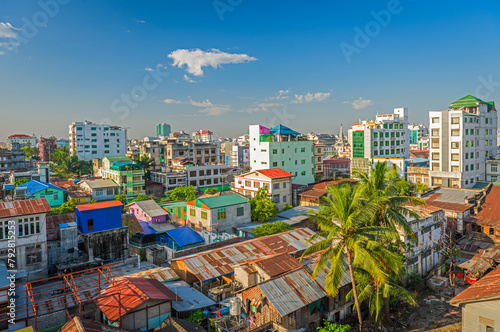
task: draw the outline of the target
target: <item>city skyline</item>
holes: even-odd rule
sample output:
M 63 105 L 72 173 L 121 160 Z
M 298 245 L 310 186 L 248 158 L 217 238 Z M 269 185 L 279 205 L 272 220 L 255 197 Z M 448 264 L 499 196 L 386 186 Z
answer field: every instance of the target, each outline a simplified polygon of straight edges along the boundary
M 280 123 L 300 132 L 337 133 L 342 122 L 346 130 L 360 119 L 371 119 L 375 113 L 391 113 L 394 108 L 408 107 L 409 122 L 428 124 L 428 111 L 447 109 L 451 102 L 470 94 L 485 100 L 496 100 L 500 95 L 500 70 L 493 66 L 498 48 L 492 41 L 499 37 L 500 30 L 494 14 L 497 3 L 474 7 L 463 1 L 448 4 L 434 3 L 431 12 L 428 4 L 408 1 L 386 1 L 334 4 L 318 2 L 307 7 L 294 3 L 198 2 L 196 11 L 190 10 L 192 4 L 151 2 L 152 6 L 141 6 L 139 2 L 116 5 L 86 1 L 53 1 L 26 4 L 12 1 L 3 2 L 0 21 L 0 92 L 2 100 L 0 130 L 5 138 L 12 134 L 32 134 L 67 138 L 69 123 L 86 120 L 98 123 L 107 123 L 128 128 L 128 138 L 141 138 L 154 135 L 156 123 L 166 122 L 172 125 L 172 131 L 210 129 L 219 137 L 232 137 L 246 133 L 249 125 L 261 123 L 269 126 Z M 470 25 L 449 24 L 461 16 L 475 23 Z M 488 45 L 459 48 L 465 40 L 473 40 L 475 45 Z M 105 20 L 111 12 L 114 20 Z

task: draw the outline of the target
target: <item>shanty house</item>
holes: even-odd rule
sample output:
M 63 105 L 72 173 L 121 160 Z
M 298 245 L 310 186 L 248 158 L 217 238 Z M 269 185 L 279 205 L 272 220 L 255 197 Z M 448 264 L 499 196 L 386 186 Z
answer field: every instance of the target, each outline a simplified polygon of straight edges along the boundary
M 182 281 L 177 281 L 175 282 L 169 282 L 164 285 L 173 292 L 175 296 L 180 298 L 183 300 L 181 301 L 174 300 L 172 303 L 172 312 L 175 317 L 184 319 L 188 318 L 190 314 L 198 310 L 203 310 L 216 304 L 214 301 L 197 290 L 189 286 L 186 282 Z
M 307 242 L 314 232 L 306 228 L 302 228 L 272 235 L 253 239 L 227 246 L 179 258 L 172 260 L 171 265 L 179 277 L 206 295 L 210 289 L 214 294 L 213 289 L 219 287 L 226 287 L 230 288 L 234 280 L 234 271 L 233 266 L 270 255 L 286 253 L 295 257 L 299 256 L 311 245 L 318 241 Z M 226 292 L 225 296 L 231 295 Z
M 115 195 L 119 195 L 119 187 L 116 182 L 110 179 L 102 179 L 87 179 L 83 180 L 78 183 L 79 187 L 84 191 L 92 195 L 92 199 L 98 201 L 115 200 Z
M 166 231 L 164 234 L 160 235 L 159 243 L 165 245 L 170 248 L 174 250 L 182 250 L 201 245 L 203 245 L 205 242 L 204 238 L 200 236 L 197 232 L 188 227 L 182 227 Z
M 127 206 L 130 210 L 130 213 L 132 213 L 136 216 L 139 221 L 145 221 L 150 223 L 163 222 L 167 221 L 167 212 L 157 203 L 153 200 L 146 200 L 142 201 L 139 201 L 128 204 Z
M 462 331 L 467 332 L 486 331 L 491 332 L 500 330 L 500 266 L 499 266 L 472 285 L 450 300 L 450 304 L 462 308 Z
M 182 301 L 182 298 L 176 295 L 162 283 L 155 279 L 136 278 L 124 277 L 106 288 L 95 300 L 102 314 L 102 320 L 109 325 L 116 326 L 129 330 L 149 331 L 158 327 L 166 318 L 171 315 L 172 301 Z
M 26 192 L 27 198 L 45 198 L 51 207 L 58 207 L 64 203 L 64 198 L 65 190 L 52 184 L 39 181 L 36 180 L 32 180 L 19 186 L 18 188 L 26 188 Z
M 470 230 L 483 233 L 491 238 L 495 243 L 500 243 L 500 186 L 493 185 L 486 196 L 484 202 L 481 206 L 481 210 L 476 215 L 469 217 L 466 221 L 470 227 Z
M 189 225 L 193 228 L 204 230 L 222 232 L 233 233 L 233 228 L 238 225 L 250 222 L 251 218 L 250 209 L 250 201 L 237 194 L 226 195 L 211 197 L 196 199 L 187 203 L 187 206 L 189 211 L 187 217 Z
M 325 305 L 326 297 L 325 291 L 312 278 L 310 274 L 301 268 L 274 279 L 266 281 L 246 290 L 241 293 L 243 310 L 250 319 L 250 328 L 254 328 L 271 323 L 278 325 L 279 330 L 298 330 L 304 328 L 308 331 L 312 331 L 321 324 L 322 318 L 322 309 Z

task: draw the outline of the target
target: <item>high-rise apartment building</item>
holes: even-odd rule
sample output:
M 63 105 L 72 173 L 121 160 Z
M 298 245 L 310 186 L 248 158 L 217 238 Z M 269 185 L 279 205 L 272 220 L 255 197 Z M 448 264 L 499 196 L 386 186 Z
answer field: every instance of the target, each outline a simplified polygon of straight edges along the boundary
M 161 123 L 156 125 L 156 133 L 157 137 L 169 137 L 171 133 L 171 128 L 170 124 L 165 123 Z
M 249 125 L 250 145 L 250 166 L 252 171 L 266 169 L 279 168 L 295 175 L 295 178 L 291 181 L 295 184 L 306 185 L 314 182 L 315 169 L 314 168 L 314 142 L 308 140 L 299 133 L 283 125 L 279 125 L 269 128 L 259 125 Z
M 349 140 L 351 143 L 351 169 L 367 170 L 370 164 L 387 161 L 389 165 L 393 165 L 397 168 L 399 175 L 404 176 L 405 170 L 405 159 L 409 158 L 409 140 L 408 117 L 408 108 L 395 108 L 393 114 L 389 114 L 377 115 L 375 121 L 372 120 L 354 124 L 349 131 Z
M 42 137 L 39 137 L 39 142 L 38 144 L 40 161 L 47 162 L 52 161 L 53 154 L 57 148 L 57 145 L 55 137 L 46 138 Z
M 497 154 L 497 113 L 493 101 L 486 102 L 472 96 L 468 95 L 451 104 L 449 110 L 429 112 L 430 124 L 430 186 L 436 186 L 460 188 L 472 188 L 476 182 L 485 180 L 485 160 Z
M 36 147 L 38 140 L 36 136 L 35 135 L 31 136 L 24 134 L 16 134 L 9 136 L 7 140 L 8 148 L 10 151 L 12 148 L 13 143 L 18 143 L 21 148 L 28 145 L 32 147 Z
M 424 124 L 420 124 L 416 125 L 413 123 L 409 125 L 408 124 L 409 134 L 409 143 L 412 144 L 417 144 L 421 138 L 422 138 L 428 135 L 428 129 Z
M 111 125 L 97 124 L 87 121 L 83 122 L 73 122 L 69 127 L 70 153 L 78 155 L 78 158 L 87 161 L 96 158 L 100 158 L 116 156 L 125 156 L 127 148 L 127 140 L 126 129 Z

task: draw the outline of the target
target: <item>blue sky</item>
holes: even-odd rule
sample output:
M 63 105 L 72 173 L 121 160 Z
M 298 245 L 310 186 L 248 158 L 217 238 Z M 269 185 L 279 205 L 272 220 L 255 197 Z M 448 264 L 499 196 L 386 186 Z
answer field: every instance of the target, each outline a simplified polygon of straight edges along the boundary
M 156 122 L 169 122 L 174 130 L 210 129 L 222 137 L 241 135 L 247 131 L 249 124 L 284 124 L 302 132 L 338 132 L 341 122 L 346 128 L 360 119 L 373 118 L 376 113 L 389 113 L 396 107 L 409 107 L 410 121 L 427 123 L 428 110 L 445 109 L 449 103 L 469 94 L 490 100 L 498 100 L 500 96 L 500 34 L 499 3 L 494 1 L 467 2 L 463 1 L 266 1 L 232 0 L 200 1 L 149 1 L 45 0 L 39 1 L 1 0 L 0 5 L 0 142 L 13 133 L 52 135 L 67 138 L 67 125 L 74 121 L 108 122 L 129 128 L 129 138 L 138 138 L 154 134 Z

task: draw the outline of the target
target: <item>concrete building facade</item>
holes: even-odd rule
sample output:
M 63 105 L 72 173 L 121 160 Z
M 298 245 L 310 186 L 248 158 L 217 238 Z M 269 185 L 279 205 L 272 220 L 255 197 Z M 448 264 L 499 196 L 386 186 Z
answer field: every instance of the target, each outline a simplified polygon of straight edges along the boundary
M 306 185 L 314 182 L 315 173 L 314 162 L 314 145 L 313 141 L 308 140 L 299 133 L 284 126 L 280 125 L 270 128 L 259 125 L 249 125 L 250 141 L 250 166 L 252 171 L 273 168 L 280 168 L 295 175 L 293 182 L 295 184 Z
M 171 133 L 171 125 L 166 123 L 158 123 L 156 127 L 156 136 L 159 137 L 169 137 Z
M 101 158 L 109 156 L 125 156 L 127 151 L 127 134 L 126 129 L 116 126 L 100 124 L 96 124 L 88 121 L 82 122 L 74 122 L 69 125 L 69 145 L 71 154 L 76 154 L 78 158 L 87 161 L 97 158 Z

